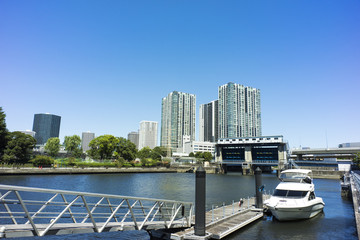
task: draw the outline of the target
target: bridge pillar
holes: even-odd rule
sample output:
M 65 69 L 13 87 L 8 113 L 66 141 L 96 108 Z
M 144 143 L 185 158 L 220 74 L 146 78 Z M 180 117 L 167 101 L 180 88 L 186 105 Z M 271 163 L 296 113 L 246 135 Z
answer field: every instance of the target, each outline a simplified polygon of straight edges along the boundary
M 246 146 L 245 149 L 245 161 L 246 163 L 250 163 L 251 165 L 252 161 L 252 152 L 251 154 L 252 147 L 250 146 Z
M 286 152 L 285 147 L 286 149 L 285 145 L 279 145 L 278 148 L 278 168 L 279 170 L 283 169 L 285 164 L 286 158 Z
M 263 208 L 263 190 L 264 186 L 262 184 L 262 172 L 260 168 L 258 166 L 255 171 L 255 175 L 256 199 L 255 207 L 258 208 Z
M 195 235 L 200 236 L 205 236 L 205 221 L 206 207 L 205 209 L 206 203 L 206 173 L 203 167 L 199 165 L 199 167 L 196 171 L 196 176 L 195 197 L 195 222 L 194 231 Z

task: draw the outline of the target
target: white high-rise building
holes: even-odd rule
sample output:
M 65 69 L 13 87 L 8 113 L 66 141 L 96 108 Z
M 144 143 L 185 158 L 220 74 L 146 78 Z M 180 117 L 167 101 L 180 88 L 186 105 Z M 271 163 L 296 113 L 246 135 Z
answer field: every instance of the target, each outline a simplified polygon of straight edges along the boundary
M 182 152 L 183 140 L 184 135 L 190 136 L 190 140 L 193 141 L 195 140 L 196 107 L 196 96 L 192 94 L 185 93 L 174 91 L 170 93 L 162 99 L 162 107 L 161 130 L 161 146 L 169 148 L 176 152 L 180 148 Z
M 158 126 L 158 122 L 152 121 L 142 121 L 140 122 L 139 137 L 139 145 L 138 149 L 140 150 L 145 147 L 148 147 L 152 149 L 156 147 L 157 145 Z
M 90 149 L 89 144 L 91 141 L 92 140 L 95 138 L 95 134 L 90 132 L 83 132 L 82 135 L 81 143 L 83 151 L 84 152 L 88 151 Z
M 251 137 L 262 136 L 261 122 L 260 90 L 252 87 L 246 87 L 242 85 L 230 82 L 230 83 L 223 85 L 219 87 L 218 119 L 219 123 L 219 138 L 228 138 Z

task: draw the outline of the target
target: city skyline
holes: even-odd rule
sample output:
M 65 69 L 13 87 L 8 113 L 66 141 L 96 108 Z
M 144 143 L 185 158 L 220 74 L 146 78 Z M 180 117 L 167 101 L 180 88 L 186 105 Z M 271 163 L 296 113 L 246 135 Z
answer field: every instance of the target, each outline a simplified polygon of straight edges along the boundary
M 31 2 L 30 1 L 0 1 L 0 36 L 0 103 L 6 115 L 7 128 L 11 131 L 31 130 L 34 113 L 49 112 L 61 116 L 60 138 L 89 131 L 98 136 L 105 134 L 124 137 L 130 132 L 138 129 L 138 123 L 145 119 L 161 122 L 161 98 L 172 91 L 188 92 L 197 96 L 197 113 L 200 105 L 217 99 L 219 86 L 232 82 L 261 89 L 262 136 L 282 135 L 291 147 L 336 147 L 339 143 L 359 142 L 360 130 L 358 126 L 359 113 L 360 65 L 360 1 L 291 1 L 253 2 L 237 1 L 155 2 L 141 1 L 127 2 L 109 1 L 105 3 L 94 1 L 89 3 L 66 1 Z

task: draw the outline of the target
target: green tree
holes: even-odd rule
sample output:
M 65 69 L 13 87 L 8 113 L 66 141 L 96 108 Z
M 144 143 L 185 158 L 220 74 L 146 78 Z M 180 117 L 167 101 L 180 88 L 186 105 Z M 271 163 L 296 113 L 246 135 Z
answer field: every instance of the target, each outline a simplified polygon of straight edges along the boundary
M 9 140 L 6 149 L 5 149 L 3 158 L 4 162 L 11 164 L 14 163 L 21 164 L 26 163 L 30 160 L 32 153 L 32 149 L 35 147 L 36 141 L 32 136 L 19 132 L 16 132 L 18 131 L 10 133 L 10 135 Z
M 203 158 L 203 153 L 201 152 L 196 152 L 195 155 L 196 158 Z
M 82 152 L 81 143 L 81 139 L 78 135 L 74 135 L 72 136 L 65 136 L 64 143 L 65 149 L 71 156 L 76 157 L 80 157 Z
M 60 148 L 60 139 L 58 137 L 48 138 L 46 145 L 45 146 L 45 151 L 48 152 L 51 157 L 56 157 L 58 155 Z
M 212 154 L 209 152 L 204 152 L 203 155 L 204 161 L 211 161 L 213 157 L 212 158 Z
M 104 160 L 105 159 L 111 159 L 114 157 L 115 152 L 116 149 L 119 143 L 119 139 L 111 135 L 103 135 L 93 139 L 89 144 L 90 150 L 87 151 L 87 152 L 91 158 L 96 159 Z
M 3 111 L 1 106 L 0 109 L 0 160 L 1 160 L 7 145 L 9 134 L 9 133 L 6 127 L 6 123 L 5 118 L 6 118 L 6 114 Z
M 353 162 L 359 169 L 360 167 L 360 151 L 359 153 L 356 153 L 354 160 L 353 158 Z
M 190 154 L 189 152 L 189 157 L 195 157 L 195 155 L 192 151 Z
M 54 161 L 51 157 L 47 156 L 41 156 L 39 155 L 37 156 L 33 159 L 30 161 L 32 162 L 34 166 L 39 167 L 37 166 L 50 167 L 54 162 Z
M 149 147 L 146 147 L 142 148 L 142 149 L 138 151 L 137 156 L 139 158 L 142 160 L 149 158 L 151 158 L 151 155 L 152 151 Z
M 157 146 L 157 147 L 154 148 L 151 152 L 150 157 L 155 160 L 159 160 L 160 161 L 164 156 L 165 158 L 167 154 L 167 150 L 166 148 Z
M 124 159 L 129 161 L 135 159 L 137 154 L 137 150 L 136 145 L 129 140 L 128 140 L 124 138 L 120 137 L 116 139 L 118 139 L 118 143 L 116 148 L 117 156 L 120 157 L 124 158 Z

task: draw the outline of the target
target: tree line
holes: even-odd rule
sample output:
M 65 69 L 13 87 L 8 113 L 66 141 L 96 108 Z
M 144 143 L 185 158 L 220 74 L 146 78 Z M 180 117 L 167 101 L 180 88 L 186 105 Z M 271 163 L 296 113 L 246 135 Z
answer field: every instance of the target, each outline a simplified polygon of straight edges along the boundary
M 163 147 L 156 147 L 152 149 L 148 147 L 138 150 L 135 144 L 128 140 L 122 137 L 116 137 L 112 135 L 103 135 L 93 139 L 89 144 L 89 149 L 86 153 L 87 156 L 101 162 L 117 162 L 117 166 L 133 164 L 135 159 L 140 159 L 140 166 L 147 166 L 159 165 L 159 162 L 163 163 L 167 153 L 167 149 Z M 35 165 L 50 165 L 55 161 L 43 156 L 38 156 L 34 158 L 33 150 L 36 144 L 35 138 L 29 135 L 17 131 L 13 132 L 9 132 L 6 127 L 5 114 L 0 106 L 0 162 L 3 164 L 21 164 L 32 163 Z M 77 135 L 65 136 L 63 144 L 69 158 L 69 164 L 74 164 L 75 160 L 81 157 L 83 153 L 81 145 L 81 138 Z M 59 138 L 55 137 L 47 140 L 44 148 L 47 155 L 54 159 L 58 157 L 61 146 Z M 195 157 L 209 162 L 212 158 L 211 153 L 206 152 L 204 153 L 190 153 L 189 157 Z

